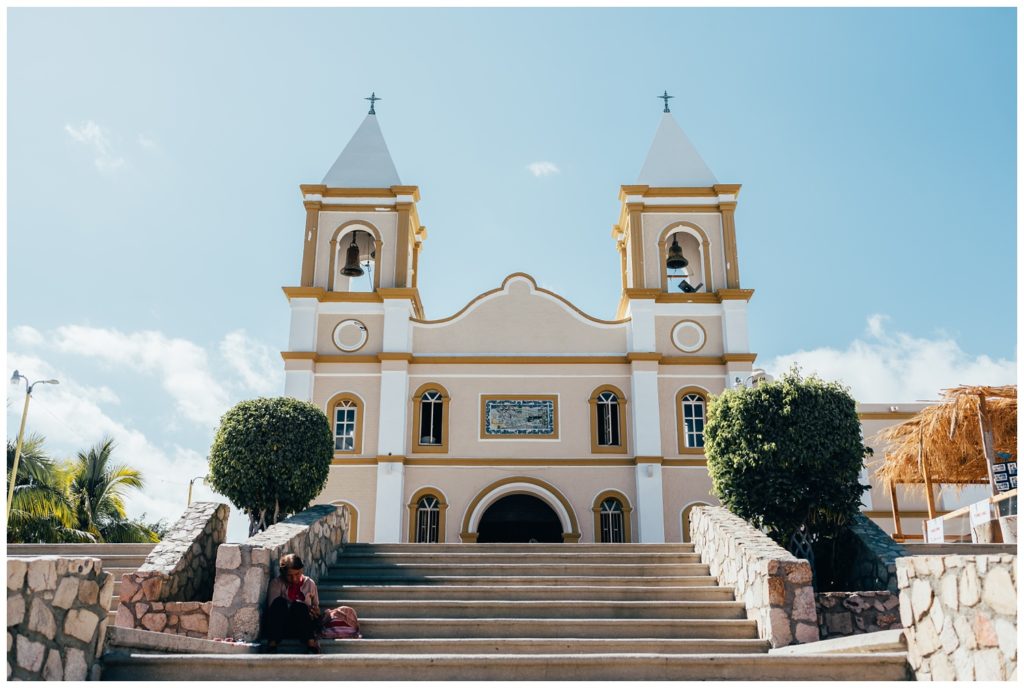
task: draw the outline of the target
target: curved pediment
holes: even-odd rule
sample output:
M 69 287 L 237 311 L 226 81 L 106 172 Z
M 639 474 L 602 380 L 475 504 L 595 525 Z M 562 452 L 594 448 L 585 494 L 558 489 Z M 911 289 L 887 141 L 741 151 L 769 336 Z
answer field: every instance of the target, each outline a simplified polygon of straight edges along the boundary
M 458 312 L 446 318 L 434 320 L 413 319 L 414 354 L 597 354 L 622 355 L 626 350 L 626 336 L 628 319 L 612 321 L 593 318 L 556 293 L 539 287 L 531 276 L 524 273 L 515 273 L 505 278 L 500 287 L 477 296 Z

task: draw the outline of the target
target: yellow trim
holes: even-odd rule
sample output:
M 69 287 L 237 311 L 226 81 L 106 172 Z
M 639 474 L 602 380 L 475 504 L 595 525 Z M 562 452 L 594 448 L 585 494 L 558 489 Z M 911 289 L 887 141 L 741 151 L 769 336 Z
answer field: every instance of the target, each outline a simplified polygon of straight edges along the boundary
M 356 416 L 354 446 L 352 450 L 342 450 L 334 449 L 333 453 L 335 457 L 343 457 L 347 455 L 357 455 L 362 453 L 364 406 L 362 401 L 356 394 L 348 392 L 342 392 L 333 396 L 327 403 L 325 407 L 330 425 L 332 440 L 332 444 L 336 443 L 336 407 L 343 401 L 350 401 L 356 406 Z
M 620 389 L 613 385 L 607 384 L 600 386 L 593 391 L 588 401 L 590 408 L 591 432 L 591 452 L 597 454 L 624 454 L 628 453 L 627 439 L 626 410 L 627 399 Z M 598 445 L 598 425 L 597 402 L 599 395 L 606 391 L 614 394 L 617 399 L 618 407 L 619 445 Z
M 375 364 L 380 362 L 378 355 L 374 354 L 358 355 L 323 355 L 317 354 L 313 359 L 315 363 L 320 364 L 345 363 L 373 363 Z
M 539 467 L 543 466 L 552 467 L 630 467 L 635 465 L 634 459 L 624 458 L 552 458 L 548 459 L 526 458 L 407 458 L 405 464 L 412 466 L 441 467 L 456 466 L 467 467 L 496 467 L 519 466 Z
M 403 464 L 407 462 L 407 457 L 400 455 L 378 455 L 375 460 L 375 464 L 388 463 L 398 463 Z
M 479 491 L 470 503 L 465 512 L 461 530 L 461 535 L 463 542 L 477 542 L 478 533 L 470 533 L 469 526 L 471 517 L 479 503 L 488 495 L 501 486 L 512 483 L 526 483 L 543 488 L 558 499 L 569 517 L 571 532 L 563 534 L 563 540 L 567 543 L 579 542 L 580 534 L 577 518 L 571 504 L 559 490 L 549 483 L 536 478 L 520 476 L 505 478 L 494 482 Z M 538 497 L 534 493 L 522 492 L 531 496 Z M 514 492 L 509 494 L 519 494 Z
M 729 300 L 737 300 L 750 301 L 754 293 L 754 289 L 725 288 L 727 289 L 719 289 L 717 293 L 722 301 Z
M 381 352 L 376 355 L 377 360 L 380 362 L 396 360 L 405 361 L 411 361 L 413 358 L 413 354 L 406 352 Z
M 686 356 L 666 356 L 661 359 L 661 365 L 724 365 L 726 361 L 720 356 L 707 356 L 690 355 Z
M 626 354 L 627 362 L 631 363 L 635 361 L 652 361 L 657 362 L 662 359 L 662 354 L 654 352 L 630 352 Z
M 331 460 L 331 466 L 377 466 L 377 461 L 373 458 L 359 458 L 355 459 L 343 458 L 338 458 L 336 457 Z
M 722 358 L 725 363 L 734 362 L 742 362 L 753 363 L 757 357 L 757 353 L 727 353 L 722 356 Z
M 625 364 L 629 362 L 626 356 L 548 356 L 544 355 L 530 356 L 511 356 L 507 355 L 485 356 L 436 356 L 426 355 L 422 356 L 414 355 L 411 364 L 415 365 L 440 364 L 600 364 Z
M 686 354 L 694 354 L 703 349 L 707 343 L 707 332 L 701 323 L 691 319 L 683 319 L 674 324 L 669 334 L 669 338 L 674 347 L 678 350 Z M 703 340 L 700 346 L 691 351 L 687 351 L 678 345 L 674 337 L 674 333 L 679 326 L 686 323 L 695 324 L 701 331 L 703 335 Z
M 413 416 L 411 446 L 411 453 L 448 453 L 449 445 L 450 396 L 448 390 L 440 383 L 429 382 L 420 386 L 412 397 L 412 412 Z M 419 443 L 422 436 L 421 427 L 421 411 L 420 406 L 422 396 L 428 391 L 436 391 L 440 393 L 442 406 L 441 443 L 437 445 L 423 445 Z
M 408 538 L 407 542 L 416 544 L 416 533 L 417 529 L 416 514 L 419 500 L 426 496 L 434 496 L 438 501 L 439 510 L 438 531 L 438 544 L 444 543 L 446 539 L 446 512 L 448 508 L 448 504 L 444 495 L 440 489 L 428 486 L 420 489 L 412 495 L 407 506 L 409 518 Z
M 870 420 L 906 420 L 915 417 L 918 412 L 864 412 L 858 414 L 859 419 L 863 421 Z
M 398 185 L 390 187 L 390 189 L 394 195 L 412 195 L 414 202 L 419 202 L 420 198 L 419 186 L 409 185 Z
M 668 240 L 671 235 L 681 231 L 680 226 L 695 230 L 701 236 L 701 247 L 704 259 L 704 267 L 702 271 L 707 273 L 702 276 L 705 287 L 705 292 L 695 292 L 699 293 L 714 293 L 713 282 L 713 267 L 711 263 L 710 242 L 707 234 L 700 226 L 688 221 L 680 221 L 668 225 L 661 233 L 658 240 L 659 261 L 659 271 L 661 275 L 661 290 L 667 293 L 669 287 L 667 274 L 664 267 L 667 260 L 667 247 Z
M 736 202 L 728 203 L 720 203 L 721 208 L 724 248 L 726 260 L 726 282 L 728 287 L 738 289 L 740 285 L 738 257 L 734 217 Z
M 654 464 L 661 465 L 664 461 L 664 457 L 660 456 L 635 456 L 633 461 L 636 465 L 649 464 Z
M 306 287 L 312 287 L 314 282 L 318 232 L 318 221 L 319 215 L 318 208 L 306 207 L 306 221 L 303 233 L 303 246 L 300 279 L 300 284 Z
M 352 503 L 344 500 L 338 500 L 330 502 L 332 505 L 341 506 L 347 506 L 350 514 L 348 537 L 348 543 L 353 543 L 358 542 L 358 511 Z
M 704 408 L 705 428 L 706 426 L 708 411 L 708 391 L 695 386 L 687 386 L 678 390 L 675 395 L 676 432 L 677 436 L 677 447 L 679 455 L 696 454 L 704 454 L 704 447 L 690 447 L 686 445 L 686 435 L 681 405 L 682 397 L 689 394 L 694 394 L 700 396 L 704 402 Z
M 412 236 L 410 203 L 396 203 L 397 217 L 397 231 L 395 273 L 394 286 L 400 288 L 411 286 L 410 271 Z
M 648 198 L 657 197 L 694 197 L 728 195 L 733 195 L 737 197 L 741 188 L 741 184 L 717 184 L 710 187 L 651 187 L 647 185 L 622 185 L 620 188 L 619 201 L 625 201 L 626 197 L 638 195 Z
M 629 221 L 628 240 L 631 260 L 632 288 L 644 288 L 646 285 L 644 271 L 645 267 L 644 263 L 643 228 L 641 212 L 642 204 L 627 204 Z M 634 205 L 641 205 L 635 208 Z
M 681 535 L 681 541 L 685 543 L 690 542 L 689 533 L 690 514 L 693 508 L 697 506 L 712 506 L 709 504 L 697 501 L 699 502 L 692 502 L 684 507 L 681 514 L 681 524 L 682 528 Z
M 624 526 L 623 525 L 624 537 L 623 543 L 632 543 L 631 530 L 631 517 L 632 509 L 627 498 L 622 492 L 612 489 L 608 489 L 599 494 L 594 501 L 592 508 L 594 515 L 594 543 L 604 542 L 600 539 L 601 533 L 600 515 L 602 501 L 612 497 L 618 501 L 622 510 Z
M 706 458 L 701 458 L 699 459 L 666 459 L 662 465 L 672 467 L 707 467 L 707 462 Z
M 283 352 L 285 351 L 279 353 L 284 361 L 294 360 L 310 360 L 316 362 L 318 358 L 318 354 L 315 352 Z
M 489 395 L 485 394 L 480 396 L 480 414 L 479 439 L 494 439 L 511 440 L 534 439 L 559 439 L 559 410 L 558 395 L 552 394 Z M 547 435 L 525 434 L 521 435 L 515 434 L 495 434 L 491 435 L 485 434 L 486 422 L 486 402 L 493 400 L 551 400 L 553 404 L 553 432 Z
M 444 318 L 429 320 L 421 318 L 411 318 L 411 322 L 434 325 L 452 321 L 464 313 L 477 302 L 487 297 L 504 291 L 509 281 L 517 277 L 526 278 L 531 283 L 533 290 L 552 296 L 586 319 L 599 324 L 612 325 L 617 325 L 629 322 L 629 318 L 610 321 L 593 317 L 583 311 L 563 297 L 556 293 L 538 286 L 535 278 L 524 272 L 515 272 L 505 277 L 500 287 L 483 292 L 472 299 L 462 308 L 452 315 Z
M 623 356 L 432 356 L 419 356 L 405 352 L 383 352 L 378 354 L 352 355 L 319 354 L 314 352 L 279 352 L 283 360 L 309 360 L 319 364 L 356 363 L 377 363 L 383 360 L 406 360 L 412 365 L 486 364 L 549 365 L 553 364 L 572 365 L 627 365 L 633 361 L 656 361 L 662 365 L 724 365 L 730 362 L 753 362 L 758 354 L 726 354 L 722 356 L 667 356 L 652 352 L 632 352 Z M 904 416 L 885 414 L 886 418 Z M 867 419 L 877 419 L 874 414 Z
M 288 299 L 297 298 L 315 298 L 320 299 L 324 293 L 324 289 L 319 287 L 309 286 L 300 286 L 298 287 L 282 287 L 282 290 Z

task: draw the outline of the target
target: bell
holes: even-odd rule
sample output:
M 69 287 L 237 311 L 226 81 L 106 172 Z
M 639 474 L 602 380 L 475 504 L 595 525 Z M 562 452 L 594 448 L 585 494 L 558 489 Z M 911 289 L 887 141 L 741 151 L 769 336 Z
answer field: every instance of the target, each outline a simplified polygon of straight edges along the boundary
M 352 242 L 347 249 L 345 266 L 340 270 L 341 274 L 350 277 L 358 277 L 363 275 L 364 271 L 360 265 L 360 250 L 355 239 L 355 232 L 353 232 Z
M 671 270 L 684 268 L 688 265 L 688 261 L 684 258 L 681 247 L 678 243 L 677 236 L 673 236 L 673 242 L 670 248 L 666 263 L 666 267 Z

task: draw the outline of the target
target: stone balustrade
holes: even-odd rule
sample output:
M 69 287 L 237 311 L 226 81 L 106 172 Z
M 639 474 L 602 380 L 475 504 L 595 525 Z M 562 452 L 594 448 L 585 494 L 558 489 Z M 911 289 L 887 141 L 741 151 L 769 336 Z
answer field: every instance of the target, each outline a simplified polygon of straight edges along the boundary
M 737 600 L 745 604 L 748 617 L 756 620 L 760 637 L 769 641 L 773 648 L 819 640 L 815 595 L 812 585 L 812 571 L 808 561 L 797 558 L 747 522 L 721 507 L 701 506 L 693 509 L 690 522 L 691 538 L 696 550 L 722 586 L 734 587 Z
M 52 556 L 7 559 L 7 678 L 15 680 L 97 680 L 100 672 L 99 657 L 102 653 L 107 623 L 107 615 L 113 592 L 114 582 L 112 574 L 103 571 L 101 559 Z
M 217 548 L 225 541 L 229 508 L 225 503 L 198 502 L 191 505 L 148 556 L 144 564 L 135 572 L 122 575 L 115 626 L 150 630 L 205 638 L 208 630 L 208 619 L 214 583 Z
M 967 680 L 971 681 L 1016 680 L 1017 654 L 1017 616 L 1016 555 L 943 555 L 906 557 L 897 560 L 897 573 L 900 592 L 900 613 L 908 645 L 908 658 L 918 680 Z
M 278 559 L 285 554 L 294 553 L 301 557 L 305 565 L 305 574 L 315 579 L 326 573 L 329 566 L 334 564 L 348 526 L 348 509 L 333 505 L 317 505 L 272 526 L 241 544 L 226 544 L 219 547 L 208 637 L 213 638 L 231 637 L 236 640 L 253 641 L 259 637 L 260 620 L 270 579 L 278 574 Z

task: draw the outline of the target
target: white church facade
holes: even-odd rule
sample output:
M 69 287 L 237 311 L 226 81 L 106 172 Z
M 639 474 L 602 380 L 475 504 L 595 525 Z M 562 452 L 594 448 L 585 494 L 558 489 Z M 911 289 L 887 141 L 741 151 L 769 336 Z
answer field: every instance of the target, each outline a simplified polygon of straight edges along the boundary
M 328 485 L 316 501 L 348 504 L 355 516 L 351 540 L 369 542 L 484 542 L 488 541 L 677 542 L 688 540 L 687 517 L 693 505 L 714 503 L 702 444 L 708 397 L 757 379 L 756 354 L 750 350 L 746 315 L 754 290 L 741 286 L 735 215 L 741 185 L 718 182 L 666 107 L 637 183 L 620 187 L 621 207 L 609 246 L 620 255 L 622 293 L 615 320 L 593 318 L 525 273 L 495 277 L 495 286 L 445 318 L 426 318 L 417 287 L 420 250 L 427 236 L 418 216 L 419 189 L 401 182 L 372 109 L 320 184 L 300 186 L 306 215 L 299 285 L 283 287 L 291 310 L 289 345 L 284 353 L 287 394 L 319 405 L 332 423 L 335 449 Z M 922 406 L 861 405 L 864 437 L 911 415 Z M 864 501 L 864 511 L 892 533 L 888 493 L 875 483 Z M 918 533 L 924 498 L 901 494 L 900 508 L 911 515 L 903 530 Z

